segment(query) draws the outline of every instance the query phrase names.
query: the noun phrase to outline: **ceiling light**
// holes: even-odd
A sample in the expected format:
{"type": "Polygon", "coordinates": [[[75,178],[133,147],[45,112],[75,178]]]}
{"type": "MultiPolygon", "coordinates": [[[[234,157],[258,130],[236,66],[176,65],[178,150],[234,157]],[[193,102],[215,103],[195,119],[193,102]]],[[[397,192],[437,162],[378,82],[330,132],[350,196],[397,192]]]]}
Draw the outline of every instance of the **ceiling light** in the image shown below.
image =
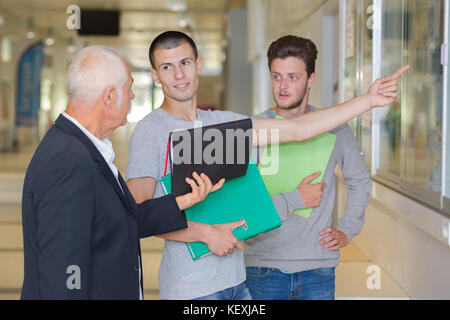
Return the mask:
{"type": "Polygon", "coordinates": [[[52,46],[55,42],[53,36],[53,31],[52,27],[48,27],[47,32],[47,38],[45,40],[45,44],[48,46],[52,46]]]}
{"type": "Polygon", "coordinates": [[[28,31],[26,34],[26,38],[30,40],[35,38],[35,34],[36,36],[35,32],[31,31],[28,31]]]}
{"type": "Polygon", "coordinates": [[[180,27],[184,28],[188,25],[188,21],[186,19],[182,18],[178,20],[178,23],[180,27]]]}
{"type": "Polygon", "coordinates": [[[30,40],[35,38],[36,36],[36,34],[33,29],[34,29],[34,22],[32,18],[28,18],[27,23],[26,34],[26,38],[30,40]]]}
{"type": "Polygon", "coordinates": [[[76,52],[77,50],[77,48],[75,44],[74,45],[74,41],[73,38],[69,38],[68,40],[67,47],[67,53],[72,54],[76,52]]]}
{"type": "Polygon", "coordinates": [[[177,17],[177,21],[178,25],[182,28],[186,28],[192,24],[189,16],[184,12],[180,12],[177,17]]]}
{"type": "Polygon", "coordinates": [[[186,11],[187,7],[185,0],[166,0],[166,8],[169,10],[177,12],[186,11]]]}
{"type": "Polygon", "coordinates": [[[11,42],[8,38],[4,37],[3,37],[1,41],[1,60],[3,63],[7,63],[11,61],[12,55],[12,46],[11,42]]]}
{"type": "Polygon", "coordinates": [[[45,40],[45,44],[48,46],[52,46],[54,43],[54,39],[52,38],[48,38],[45,40]]]}

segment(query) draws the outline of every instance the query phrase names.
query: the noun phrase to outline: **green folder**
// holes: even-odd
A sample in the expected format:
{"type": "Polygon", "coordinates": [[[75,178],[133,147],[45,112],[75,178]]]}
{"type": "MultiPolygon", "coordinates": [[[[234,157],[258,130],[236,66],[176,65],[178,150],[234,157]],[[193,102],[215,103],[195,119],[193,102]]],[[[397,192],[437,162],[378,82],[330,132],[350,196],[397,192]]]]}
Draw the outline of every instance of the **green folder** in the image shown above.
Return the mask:
{"type": "MultiPolygon", "coordinates": [[[[270,195],[276,195],[294,190],[301,182],[305,178],[316,172],[321,171],[321,175],[311,183],[317,183],[322,182],[324,174],[328,165],[336,140],[336,136],[332,134],[326,133],[319,136],[303,142],[292,142],[279,144],[279,165],[278,170],[274,175],[264,174],[264,168],[268,168],[268,163],[270,163],[270,157],[274,151],[273,145],[268,145],[262,154],[260,161],[259,168],[262,173],[262,177],[270,195]]],[[[312,208],[294,210],[295,215],[296,214],[306,218],[310,217],[312,208]]]]}
{"type": "MultiPolygon", "coordinates": [[[[254,237],[263,232],[266,232],[281,226],[281,221],[265,186],[256,164],[250,163],[245,176],[233,179],[225,182],[222,188],[215,192],[209,194],[205,200],[192,207],[185,210],[187,220],[210,224],[217,224],[234,222],[245,218],[246,224],[242,227],[235,229],[232,233],[240,240],[245,240],[254,237]]],[[[193,260],[197,259],[211,253],[206,244],[199,242],[186,243],[193,260]]],[[[171,180],[170,174],[160,179],[163,187],[168,194],[171,193],[171,180]]]]}

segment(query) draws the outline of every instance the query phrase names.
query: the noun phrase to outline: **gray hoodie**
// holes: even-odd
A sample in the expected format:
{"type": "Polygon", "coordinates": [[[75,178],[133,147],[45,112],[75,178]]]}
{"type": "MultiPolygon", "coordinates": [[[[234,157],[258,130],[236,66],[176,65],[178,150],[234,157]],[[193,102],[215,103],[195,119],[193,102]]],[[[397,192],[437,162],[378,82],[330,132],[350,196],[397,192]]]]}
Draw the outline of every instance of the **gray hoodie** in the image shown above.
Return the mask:
{"type": "MultiPolygon", "coordinates": [[[[340,220],[338,224],[338,230],[343,231],[350,240],[361,231],[364,220],[364,213],[369,201],[371,185],[370,175],[362,158],[357,143],[349,126],[345,124],[329,132],[337,136],[336,143],[323,179],[326,184],[323,193],[320,206],[313,209],[309,218],[304,218],[292,213],[293,209],[303,209],[298,205],[304,203],[297,189],[289,193],[272,197],[275,206],[283,222],[281,227],[270,232],[262,234],[246,242],[245,261],[247,267],[262,267],[273,268],[295,272],[334,267],[338,265],[340,255],[339,251],[330,251],[323,249],[319,242],[324,236],[318,236],[323,229],[332,226],[332,218],[335,196],[335,168],[337,164],[341,167],[347,190],[346,214],[340,220]]],[[[270,109],[254,118],[275,118],[274,112],[270,109]]],[[[318,109],[311,107],[312,112],[318,109]]]]}

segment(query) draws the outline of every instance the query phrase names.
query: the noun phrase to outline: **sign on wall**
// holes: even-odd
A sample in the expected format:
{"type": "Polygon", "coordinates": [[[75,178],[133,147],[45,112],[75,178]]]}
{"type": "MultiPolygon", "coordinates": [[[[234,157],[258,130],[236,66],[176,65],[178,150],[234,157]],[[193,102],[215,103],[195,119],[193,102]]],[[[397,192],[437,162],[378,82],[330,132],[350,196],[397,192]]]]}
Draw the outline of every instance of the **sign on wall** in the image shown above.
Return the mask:
{"type": "Polygon", "coordinates": [[[29,47],[21,57],[18,68],[18,81],[16,107],[16,126],[27,126],[29,127],[38,125],[38,118],[40,106],[41,88],[41,74],[43,66],[43,43],[40,42],[29,47]]]}

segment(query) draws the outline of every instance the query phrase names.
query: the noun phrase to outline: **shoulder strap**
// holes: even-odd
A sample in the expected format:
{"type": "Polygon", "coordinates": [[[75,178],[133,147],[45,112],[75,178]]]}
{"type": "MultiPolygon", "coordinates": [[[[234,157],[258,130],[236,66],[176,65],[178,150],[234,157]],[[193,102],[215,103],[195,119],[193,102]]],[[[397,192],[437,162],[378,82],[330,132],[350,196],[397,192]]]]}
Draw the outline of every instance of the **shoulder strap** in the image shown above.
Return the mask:
{"type": "Polygon", "coordinates": [[[169,154],[170,149],[171,135],[169,135],[169,137],[167,145],[167,149],[165,163],[164,177],[166,176],[167,172],[168,159],[170,158],[171,161],[170,152],[169,154]]]}

